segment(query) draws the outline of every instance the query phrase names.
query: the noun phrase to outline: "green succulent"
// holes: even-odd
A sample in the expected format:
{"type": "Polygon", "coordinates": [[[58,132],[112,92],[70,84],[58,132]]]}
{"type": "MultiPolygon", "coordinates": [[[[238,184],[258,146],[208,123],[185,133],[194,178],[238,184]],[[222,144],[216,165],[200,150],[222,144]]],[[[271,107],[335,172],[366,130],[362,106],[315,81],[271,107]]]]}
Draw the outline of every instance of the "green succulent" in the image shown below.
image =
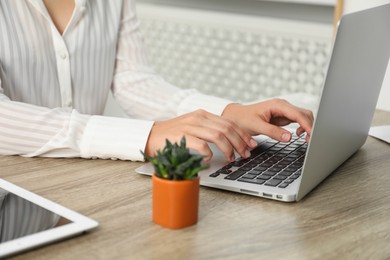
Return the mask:
{"type": "Polygon", "coordinates": [[[206,166],[202,166],[201,163],[204,157],[205,156],[193,154],[186,148],[186,140],[183,135],[179,146],[177,143],[172,144],[167,138],[166,140],[166,144],[162,151],[158,150],[156,154],[152,158],[141,151],[146,161],[148,161],[153,165],[155,172],[156,176],[164,179],[173,180],[186,180],[193,179],[197,177],[200,171],[209,168],[206,166]]]}

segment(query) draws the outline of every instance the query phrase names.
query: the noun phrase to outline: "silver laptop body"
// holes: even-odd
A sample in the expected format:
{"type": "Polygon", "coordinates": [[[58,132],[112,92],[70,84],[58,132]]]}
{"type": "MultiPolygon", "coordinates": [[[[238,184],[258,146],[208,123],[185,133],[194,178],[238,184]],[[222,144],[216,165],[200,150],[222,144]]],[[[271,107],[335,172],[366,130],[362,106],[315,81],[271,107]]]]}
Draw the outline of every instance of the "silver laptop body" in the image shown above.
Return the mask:
{"type": "MultiPolygon", "coordinates": [[[[390,56],[390,4],[380,6],[343,16],[339,24],[317,114],[313,127],[311,139],[307,149],[300,177],[289,186],[282,188],[230,180],[225,179],[227,175],[221,174],[215,178],[209,176],[228,163],[220,151],[215,146],[211,144],[214,155],[210,163],[210,169],[200,172],[201,180],[201,185],[287,202],[300,200],[361,147],[366,140],[390,56]]],[[[136,172],[149,175],[153,174],[153,167],[148,163],[136,169],[136,172]]],[[[261,143],[266,141],[266,137],[255,137],[261,143]]]]}

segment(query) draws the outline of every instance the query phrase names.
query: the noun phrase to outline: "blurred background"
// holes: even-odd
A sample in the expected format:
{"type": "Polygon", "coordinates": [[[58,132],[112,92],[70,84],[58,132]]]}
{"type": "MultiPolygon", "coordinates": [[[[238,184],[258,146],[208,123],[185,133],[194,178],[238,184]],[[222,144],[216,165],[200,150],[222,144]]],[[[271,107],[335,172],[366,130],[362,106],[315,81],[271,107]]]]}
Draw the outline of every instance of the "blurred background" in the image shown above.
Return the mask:
{"type": "MultiPolygon", "coordinates": [[[[227,0],[137,0],[137,10],[149,60],[152,67],[168,81],[179,87],[197,89],[204,93],[229,99],[238,102],[252,102],[274,97],[282,97],[297,105],[316,110],[320,95],[331,49],[334,31],[334,23],[342,13],[348,13],[390,2],[389,0],[227,0]]],[[[390,69],[388,69],[377,106],[380,109],[390,110],[390,69]]],[[[104,114],[112,116],[125,116],[122,111],[110,95],[104,114]]]]}

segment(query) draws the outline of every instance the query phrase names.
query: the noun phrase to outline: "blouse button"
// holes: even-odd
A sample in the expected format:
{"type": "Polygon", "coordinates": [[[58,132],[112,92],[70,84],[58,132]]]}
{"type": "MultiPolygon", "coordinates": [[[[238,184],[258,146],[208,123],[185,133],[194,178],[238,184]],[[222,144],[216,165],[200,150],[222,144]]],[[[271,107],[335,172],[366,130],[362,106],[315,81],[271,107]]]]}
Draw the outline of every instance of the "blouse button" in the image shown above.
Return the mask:
{"type": "Polygon", "coordinates": [[[59,57],[62,59],[66,59],[67,57],[67,53],[64,51],[60,51],[59,53],[59,57]]]}

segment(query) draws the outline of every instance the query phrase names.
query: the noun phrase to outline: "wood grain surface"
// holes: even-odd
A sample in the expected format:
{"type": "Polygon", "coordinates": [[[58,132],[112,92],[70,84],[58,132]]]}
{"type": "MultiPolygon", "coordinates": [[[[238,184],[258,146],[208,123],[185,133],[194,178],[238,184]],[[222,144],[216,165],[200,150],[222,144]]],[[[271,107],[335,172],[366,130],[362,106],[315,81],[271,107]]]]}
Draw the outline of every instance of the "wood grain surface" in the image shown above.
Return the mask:
{"type": "MultiPolygon", "coordinates": [[[[390,145],[369,136],[365,145],[349,160],[338,169],[299,203],[284,203],[205,187],[201,187],[199,222],[194,226],[180,230],[170,230],[151,223],[151,178],[138,175],[133,170],[142,163],[105,160],[27,158],[15,156],[0,156],[0,177],[92,218],[100,223],[99,228],[89,233],[15,256],[14,259],[241,259],[390,259],[390,145]]],[[[372,125],[390,124],[390,112],[377,111],[372,125]]]]}

